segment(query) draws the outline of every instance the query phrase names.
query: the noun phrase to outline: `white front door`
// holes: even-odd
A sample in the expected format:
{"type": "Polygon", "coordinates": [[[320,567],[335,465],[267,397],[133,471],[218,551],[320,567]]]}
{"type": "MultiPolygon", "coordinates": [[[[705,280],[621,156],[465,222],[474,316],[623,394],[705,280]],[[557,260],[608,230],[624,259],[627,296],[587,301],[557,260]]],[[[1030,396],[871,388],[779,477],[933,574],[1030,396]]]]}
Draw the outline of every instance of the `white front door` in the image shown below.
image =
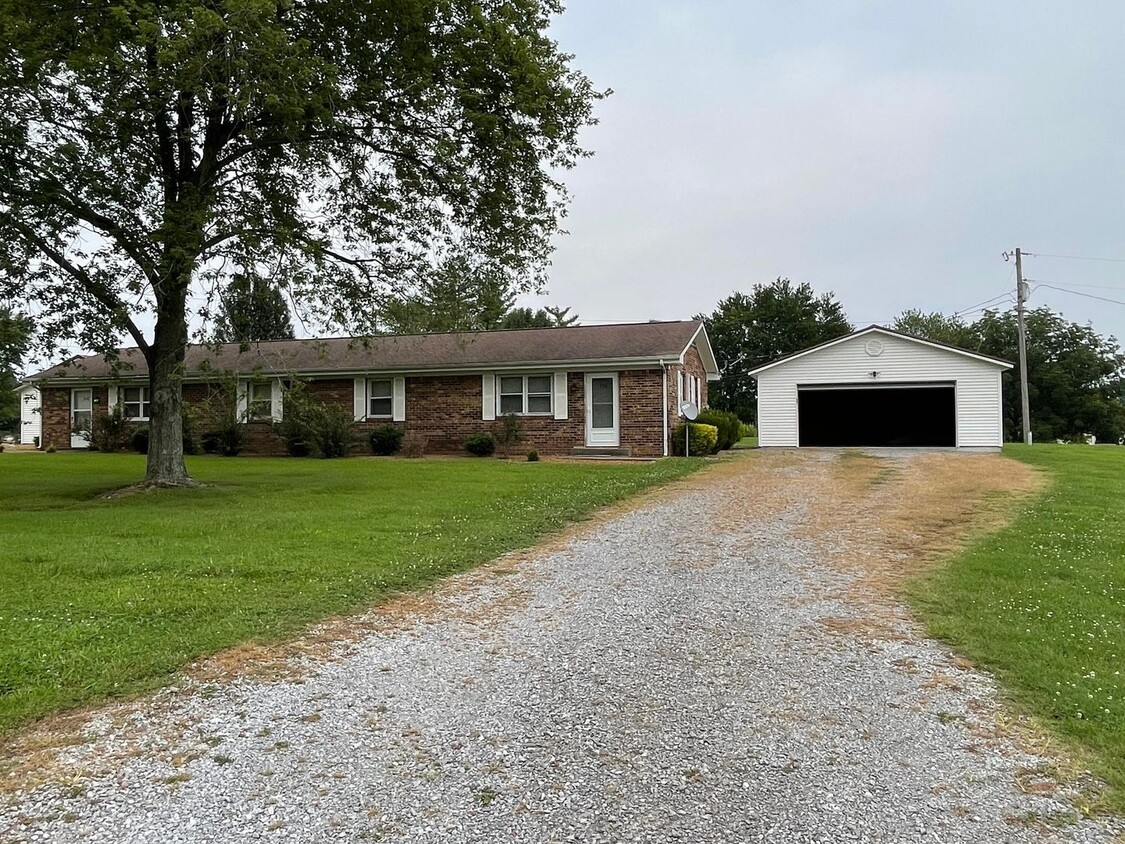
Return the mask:
{"type": "Polygon", "coordinates": [[[599,374],[595,373],[586,373],[586,445],[591,446],[604,446],[615,447],[619,445],[619,418],[618,381],[616,373],[599,374]]]}
{"type": "Polygon", "coordinates": [[[71,448],[88,448],[90,444],[90,436],[92,425],[92,389],[73,389],[71,400],[71,448]]]}

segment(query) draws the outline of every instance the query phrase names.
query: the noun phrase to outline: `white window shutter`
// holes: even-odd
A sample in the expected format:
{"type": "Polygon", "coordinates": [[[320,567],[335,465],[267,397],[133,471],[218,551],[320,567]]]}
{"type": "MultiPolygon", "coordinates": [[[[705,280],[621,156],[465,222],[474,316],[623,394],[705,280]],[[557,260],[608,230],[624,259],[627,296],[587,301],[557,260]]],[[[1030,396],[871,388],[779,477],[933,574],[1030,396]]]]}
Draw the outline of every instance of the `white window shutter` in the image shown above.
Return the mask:
{"type": "Polygon", "coordinates": [[[677,374],[677,410],[684,400],[684,374],[682,370],[679,370],[677,374]]]}
{"type": "Polygon", "coordinates": [[[283,387],[280,379],[274,379],[271,385],[271,417],[273,421],[277,422],[282,420],[283,412],[283,387]]]}
{"type": "Polygon", "coordinates": [[[490,373],[486,373],[482,375],[482,420],[494,420],[496,417],[495,378],[494,374],[490,373]]]}
{"type": "Polygon", "coordinates": [[[241,422],[246,422],[248,415],[248,385],[247,381],[239,379],[237,383],[236,396],[236,407],[237,419],[241,422]]]}
{"type": "Polygon", "coordinates": [[[119,400],[119,388],[115,385],[109,385],[107,388],[107,395],[106,412],[112,414],[119,400]]]}
{"type": "Polygon", "coordinates": [[[353,403],[354,420],[358,422],[366,419],[367,413],[366,401],[367,397],[366,383],[366,379],[362,378],[354,378],[353,403]]]}
{"type": "Polygon", "coordinates": [[[405,384],[405,377],[394,377],[392,384],[392,421],[404,421],[406,413],[405,384]]]}
{"type": "Polygon", "coordinates": [[[554,374],[554,418],[557,420],[564,420],[568,419],[568,406],[567,371],[556,371],[554,374]]]}

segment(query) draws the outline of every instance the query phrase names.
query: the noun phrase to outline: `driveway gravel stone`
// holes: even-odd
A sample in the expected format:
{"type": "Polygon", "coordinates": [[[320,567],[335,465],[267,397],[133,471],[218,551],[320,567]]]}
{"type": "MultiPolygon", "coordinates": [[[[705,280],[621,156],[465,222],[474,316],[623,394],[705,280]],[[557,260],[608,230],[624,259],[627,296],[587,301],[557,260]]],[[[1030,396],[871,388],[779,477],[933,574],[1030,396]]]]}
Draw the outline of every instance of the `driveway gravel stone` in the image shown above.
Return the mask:
{"type": "MultiPolygon", "coordinates": [[[[1112,841],[1122,828],[1110,820],[1078,819],[1060,789],[1027,785],[1051,765],[1003,734],[993,683],[903,620],[891,621],[893,635],[865,636],[862,623],[871,611],[854,593],[855,576],[827,562],[842,541],[837,535],[808,535],[800,496],[776,511],[725,520],[715,515],[725,507],[748,508],[755,497],[737,468],[693,478],[539,552],[445,584],[424,611],[335,648],[330,659],[309,658],[294,676],[275,680],[192,681],[88,723],[85,743],[65,751],[59,765],[88,773],[63,783],[55,777],[0,798],[0,841],[9,842],[891,842],[1112,841]],[[840,629],[839,619],[855,619],[856,630],[840,629]]],[[[816,488],[830,455],[779,473],[780,482],[816,488]]]]}

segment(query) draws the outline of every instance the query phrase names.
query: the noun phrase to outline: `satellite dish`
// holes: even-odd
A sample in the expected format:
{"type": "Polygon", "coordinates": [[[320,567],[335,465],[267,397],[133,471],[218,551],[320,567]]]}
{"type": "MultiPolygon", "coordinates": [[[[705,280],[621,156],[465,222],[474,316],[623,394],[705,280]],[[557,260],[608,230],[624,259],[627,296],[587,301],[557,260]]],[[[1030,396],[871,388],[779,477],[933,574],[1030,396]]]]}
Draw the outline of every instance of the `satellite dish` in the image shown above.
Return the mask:
{"type": "Polygon", "coordinates": [[[696,419],[699,414],[699,408],[693,403],[689,401],[685,401],[680,404],[679,408],[681,415],[690,421],[696,419]]]}

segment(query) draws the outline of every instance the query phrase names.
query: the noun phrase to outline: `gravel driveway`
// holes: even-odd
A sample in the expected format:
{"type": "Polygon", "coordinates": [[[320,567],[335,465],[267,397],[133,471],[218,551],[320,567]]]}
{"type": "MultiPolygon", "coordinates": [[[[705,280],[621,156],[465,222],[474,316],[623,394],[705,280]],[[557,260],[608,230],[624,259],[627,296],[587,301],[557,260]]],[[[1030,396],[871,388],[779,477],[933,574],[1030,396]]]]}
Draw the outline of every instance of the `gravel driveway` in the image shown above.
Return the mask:
{"type": "Polygon", "coordinates": [[[1113,822],[1080,820],[1046,773],[1052,761],[1032,755],[1006,735],[991,681],[919,634],[906,618],[869,606],[854,587],[859,576],[832,562],[848,537],[823,526],[808,531],[809,509],[824,491],[839,455],[779,459],[754,455],[692,479],[578,530],[547,548],[446,583],[432,598],[371,613],[364,636],[308,658],[282,679],[192,680],[142,703],[112,709],[85,725],[87,741],[64,752],[45,781],[0,798],[0,841],[224,842],[233,841],[588,842],[1113,841],[1113,822]],[[763,494],[768,483],[787,492],[779,498],[763,494]],[[880,615],[878,636],[866,620],[880,615]]]}

